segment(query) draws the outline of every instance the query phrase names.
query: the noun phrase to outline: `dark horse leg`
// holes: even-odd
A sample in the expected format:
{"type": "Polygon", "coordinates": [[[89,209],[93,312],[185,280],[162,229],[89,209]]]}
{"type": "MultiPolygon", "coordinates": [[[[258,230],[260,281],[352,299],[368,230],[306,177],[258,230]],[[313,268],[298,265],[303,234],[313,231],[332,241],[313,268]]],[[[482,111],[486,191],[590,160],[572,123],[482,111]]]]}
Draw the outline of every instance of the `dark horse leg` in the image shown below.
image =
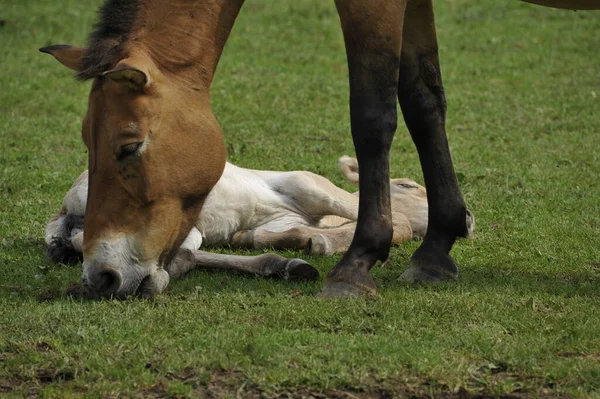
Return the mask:
{"type": "Polygon", "coordinates": [[[402,36],[402,26],[406,1],[372,0],[336,0],[336,6],[340,17],[346,48],[349,71],[351,129],[360,171],[360,203],[357,226],[350,248],[328,275],[326,284],[318,296],[325,298],[340,297],[375,293],[376,287],[368,272],[378,260],[384,261],[388,257],[393,231],[390,204],[389,177],[389,151],[397,123],[397,94],[402,36]]]}
{"type": "Polygon", "coordinates": [[[412,257],[412,266],[401,276],[408,281],[441,281],[455,278],[459,271],[448,253],[457,237],[468,235],[465,207],[453,167],[445,131],[445,116],[446,108],[439,67],[437,44],[431,0],[412,0],[408,2],[356,1],[336,0],[342,23],[348,59],[350,79],[350,101],[352,134],[360,169],[360,205],[357,229],[349,250],[329,274],[320,296],[325,298],[358,295],[375,292],[375,285],[368,272],[377,260],[385,260],[388,255],[392,229],[389,199],[389,151],[396,125],[396,94],[400,103],[405,120],[419,153],[427,189],[429,206],[429,224],[427,234],[421,246],[412,257]]]}
{"type": "Polygon", "coordinates": [[[407,6],[403,31],[403,42],[400,66],[400,79],[398,87],[398,97],[405,121],[418,151],[427,190],[429,209],[428,229],[424,241],[411,259],[411,266],[400,278],[409,281],[442,281],[456,278],[459,270],[449,254],[456,237],[468,236],[466,209],[453,167],[445,130],[446,103],[442,84],[438,56],[438,48],[433,15],[432,0],[411,0],[407,6]]]}

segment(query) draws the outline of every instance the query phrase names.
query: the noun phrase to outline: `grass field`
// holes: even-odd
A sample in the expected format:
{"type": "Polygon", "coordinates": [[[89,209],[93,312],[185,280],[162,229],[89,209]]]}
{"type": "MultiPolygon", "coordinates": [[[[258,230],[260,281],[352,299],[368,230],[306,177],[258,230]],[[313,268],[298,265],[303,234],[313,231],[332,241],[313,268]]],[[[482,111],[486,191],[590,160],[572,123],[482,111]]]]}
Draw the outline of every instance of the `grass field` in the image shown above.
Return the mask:
{"type": "MultiPolygon", "coordinates": [[[[448,0],[435,2],[442,67],[448,102],[448,130],[456,168],[466,200],[478,220],[475,239],[459,241],[452,253],[462,269],[458,282],[436,285],[411,285],[396,281],[419,243],[414,241],[393,249],[390,263],[371,272],[379,288],[379,298],[324,302],[312,298],[323,282],[301,284],[218,273],[194,272],[153,300],[79,301],[60,294],[80,276],[80,268],[53,264],[46,257],[42,230],[74,179],[86,168],[87,155],[79,133],[90,83],[79,83],[51,57],[37,52],[38,47],[60,43],[84,44],[100,1],[7,0],[0,3],[0,105],[0,396],[87,397],[335,397],[342,398],[405,397],[600,397],[600,13],[557,11],[505,0],[448,0]]],[[[347,72],[343,43],[333,2],[318,0],[248,0],[227,44],[213,87],[214,111],[223,128],[230,160],[243,167],[286,170],[303,169],[314,171],[347,188],[336,168],[339,155],[354,153],[349,132],[347,72]]],[[[418,159],[405,127],[401,122],[392,150],[392,173],[422,181],[418,159]]],[[[325,275],[337,258],[308,258],[325,275]]]]}

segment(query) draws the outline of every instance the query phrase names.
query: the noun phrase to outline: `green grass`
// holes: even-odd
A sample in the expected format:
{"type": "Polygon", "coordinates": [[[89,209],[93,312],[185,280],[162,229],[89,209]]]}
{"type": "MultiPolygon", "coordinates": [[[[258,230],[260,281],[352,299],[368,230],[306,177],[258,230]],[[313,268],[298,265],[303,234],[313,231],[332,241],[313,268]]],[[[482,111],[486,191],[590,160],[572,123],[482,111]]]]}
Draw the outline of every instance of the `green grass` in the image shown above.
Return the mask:
{"type": "MultiPolygon", "coordinates": [[[[91,397],[281,396],[359,397],[481,394],[552,397],[600,397],[600,139],[600,13],[550,10],[513,1],[459,0],[435,2],[442,66],[448,101],[448,130],[456,167],[467,203],[478,219],[475,239],[458,242],[452,253],[462,269],[458,282],[438,285],[408,285],[396,281],[419,242],[412,242],[394,249],[386,267],[372,270],[380,294],[377,299],[322,302],[312,298],[322,283],[299,284],[196,271],[153,300],[88,302],[56,295],[79,278],[80,268],[52,264],[45,256],[43,229],[73,180],[85,167],[88,158],[78,133],[90,85],[75,83],[66,69],[36,48],[57,43],[84,44],[99,2],[10,0],[0,3],[0,49],[0,396],[91,397]]],[[[348,189],[336,169],[337,156],[354,153],[349,133],[347,71],[342,38],[333,3],[316,0],[247,1],[227,45],[213,87],[213,108],[225,132],[230,160],[243,167],[290,170],[303,169],[319,173],[348,189]]],[[[393,143],[392,174],[422,181],[418,159],[402,122],[393,143]]],[[[309,258],[325,275],[337,258],[309,258]]]]}

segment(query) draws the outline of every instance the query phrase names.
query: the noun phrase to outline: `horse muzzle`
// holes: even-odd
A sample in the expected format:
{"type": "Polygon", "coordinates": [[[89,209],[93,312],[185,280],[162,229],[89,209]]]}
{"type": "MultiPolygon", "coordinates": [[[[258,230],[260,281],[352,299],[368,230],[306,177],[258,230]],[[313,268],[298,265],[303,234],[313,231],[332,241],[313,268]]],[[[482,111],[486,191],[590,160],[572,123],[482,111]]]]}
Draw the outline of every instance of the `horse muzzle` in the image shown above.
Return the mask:
{"type": "Polygon", "coordinates": [[[164,291],[168,284],[170,279],[168,274],[163,268],[156,268],[150,269],[135,265],[129,265],[125,267],[118,268],[114,266],[95,262],[84,262],[83,273],[81,280],[83,287],[91,298],[109,297],[123,299],[129,296],[135,296],[145,298],[149,298],[164,291]]]}

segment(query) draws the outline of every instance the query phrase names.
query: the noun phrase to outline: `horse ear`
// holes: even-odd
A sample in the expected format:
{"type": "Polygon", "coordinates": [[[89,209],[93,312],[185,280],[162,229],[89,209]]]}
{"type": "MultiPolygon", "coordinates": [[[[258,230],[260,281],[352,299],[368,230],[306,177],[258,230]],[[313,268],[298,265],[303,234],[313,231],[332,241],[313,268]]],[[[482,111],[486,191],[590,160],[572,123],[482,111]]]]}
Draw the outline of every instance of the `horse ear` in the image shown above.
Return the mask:
{"type": "Polygon", "coordinates": [[[150,85],[151,81],[150,76],[146,72],[123,63],[119,63],[114,69],[104,72],[103,76],[108,78],[120,84],[124,84],[136,91],[143,91],[150,85]]]}
{"type": "Polygon", "coordinates": [[[46,53],[51,55],[55,57],[60,63],[69,68],[75,71],[80,71],[82,68],[82,58],[87,49],[83,47],[80,47],[68,45],[54,45],[45,47],[39,49],[40,52],[46,53]]]}

